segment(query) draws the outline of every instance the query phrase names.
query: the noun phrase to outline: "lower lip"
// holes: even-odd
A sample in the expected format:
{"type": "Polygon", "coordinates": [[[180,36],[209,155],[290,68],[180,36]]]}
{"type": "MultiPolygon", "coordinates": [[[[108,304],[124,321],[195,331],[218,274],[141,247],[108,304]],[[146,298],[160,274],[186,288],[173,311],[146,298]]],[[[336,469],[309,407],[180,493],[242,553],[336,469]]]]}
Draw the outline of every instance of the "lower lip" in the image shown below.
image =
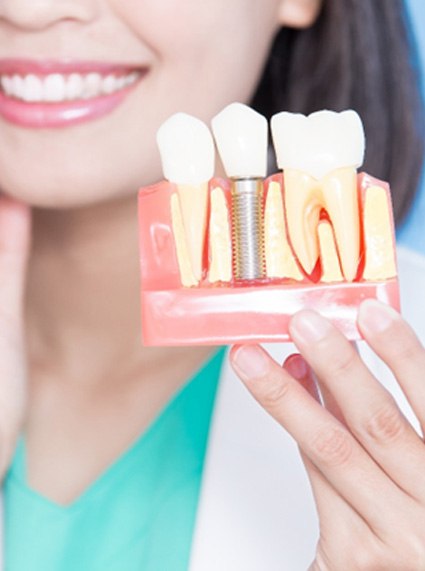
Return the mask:
{"type": "Polygon", "coordinates": [[[134,84],[113,94],[90,99],[58,103],[30,103],[11,98],[0,92],[0,116],[9,122],[22,127],[31,128],[61,128],[88,122],[104,116],[110,113],[120,105],[138,84],[140,79],[134,84]]]}

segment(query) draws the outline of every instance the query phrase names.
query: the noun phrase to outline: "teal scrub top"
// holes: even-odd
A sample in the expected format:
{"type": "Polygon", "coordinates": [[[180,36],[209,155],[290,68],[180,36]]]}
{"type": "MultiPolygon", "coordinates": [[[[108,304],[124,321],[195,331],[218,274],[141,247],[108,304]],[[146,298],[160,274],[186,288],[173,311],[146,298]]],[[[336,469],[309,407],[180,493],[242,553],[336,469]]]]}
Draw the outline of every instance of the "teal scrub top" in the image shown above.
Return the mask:
{"type": "Polygon", "coordinates": [[[174,397],[137,441],[80,496],[64,508],[31,489],[26,482],[25,457],[25,444],[23,440],[19,442],[13,462],[4,482],[5,508],[5,571],[187,571],[212,412],[221,368],[225,351],[221,347],[174,397]]]}

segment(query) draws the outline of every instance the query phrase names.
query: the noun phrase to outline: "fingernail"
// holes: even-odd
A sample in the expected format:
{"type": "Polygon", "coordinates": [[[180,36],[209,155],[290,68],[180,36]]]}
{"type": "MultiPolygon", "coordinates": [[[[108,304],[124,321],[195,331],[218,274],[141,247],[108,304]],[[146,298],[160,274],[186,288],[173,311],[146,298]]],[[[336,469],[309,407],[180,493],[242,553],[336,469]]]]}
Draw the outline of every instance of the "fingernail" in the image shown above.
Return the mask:
{"type": "Polygon", "coordinates": [[[266,353],[260,347],[253,345],[245,345],[237,348],[232,355],[232,362],[236,367],[238,372],[242,374],[247,379],[251,378],[262,377],[268,372],[269,366],[269,362],[266,353]]]}
{"type": "Polygon", "coordinates": [[[284,364],[284,367],[289,373],[292,376],[297,380],[302,380],[307,377],[309,372],[309,368],[302,356],[298,354],[294,354],[287,358],[284,364]]]}
{"type": "Polygon", "coordinates": [[[291,321],[289,327],[291,335],[294,339],[296,341],[306,344],[314,343],[322,340],[332,331],[332,327],[328,321],[315,312],[306,310],[299,313],[294,316],[291,321]]]}
{"type": "Polygon", "coordinates": [[[381,333],[388,329],[398,318],[399,314],[391,307],[374,299],[366,299],[360,306],[358,317],[358,323],[361,329],[367,330],[372,333],[381,333]]]}

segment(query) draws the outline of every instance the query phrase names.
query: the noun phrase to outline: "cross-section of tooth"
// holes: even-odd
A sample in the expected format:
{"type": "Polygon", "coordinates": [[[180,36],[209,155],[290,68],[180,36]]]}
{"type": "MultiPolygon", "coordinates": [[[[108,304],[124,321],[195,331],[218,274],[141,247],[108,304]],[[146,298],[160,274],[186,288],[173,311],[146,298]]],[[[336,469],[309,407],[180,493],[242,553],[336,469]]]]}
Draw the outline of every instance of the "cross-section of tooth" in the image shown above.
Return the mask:
{"type": "Polygon", "coordinates": [[[229,210],[224,192],[221,188],[217,187],[212,190],[210,198],[209,248],[209,252],[210,262],[208,278],[210,283],[223,282],[230,282],[232,277],[232,250],[230,220],[229,210]]]}
{"type": "Polygon", "coordinates": [[[319,250],[317,234],[317,227],[320,217],[320,213],[322,200],[321,191],[317,184],[317,181],[307,174],[297,170],[288,169],[284,171],[285,205],[289,235],[292,247],[301,265],[308,275],[312,272],[317,262],[319,255],[319,250]]]}
{"type": "Polygon", "coordinates": [[[326,209],[334,230],[343,273],[346,280],[351,281],[356,277],[359,258],[360,237],[358,197],[356,177],[356,168],[362,164],[364,153],[364,133],[360,118],[353,110],[337,113],[326,111],[317,112],[307,117],[299,114],[281,113],[272,118],[273,137],[277,155],[279,167],[284,170],[285,192],[285,201],[290,239],[295,252],[307,274],[313,270],[318,259],[319,249],[317,226],[322,208],[326,209]]]}
{"type": "Polygon", "coordinates": [[[193,274],[190,257],[188,249],[185,231],[180,207],[179,196],[174,192],[171,197],[171,214],[173,234],[175,241],[176,251],[182,285],[185,287],[190,287],[198,285],[198,281],[193,274]]]}
{"type": "Polygon", "coordinates": [[[393,233],[390,212],[390,206],[388,197],[384,188],[377,186],[371,186],[366,191],[363,215],[363,227],[365,247],[365,266],[363,274],[363,279],[368,280],[383,280],[391,278],[397,275],[394,246],[393,233]]]}
{"type": "Polygon", "coordinates": [[[360,241],[359,208],[356,170],[352,168],[334,170],[319,181],[304,172],[288,169],[284,170],[285,192],[285,202],[290,240],[293,248],[301,264],[307,273],[311,273],[317,262],[319,255],[319,244],[317,230],[321,210],[325,208],[331,221],[335,235],[343,272],[345,279],[351,281],[356,277],[359,259],[360,241]]]}
{"type": "Polygon", "coordinates": [[[336,239],[340,259],[344,276],[347,281],[352,281],[356,276],[358,267],[360,250],[360,225],[359,202],[357,184],[357,171],[353,168],[346,168],[333,171],[323,178],[323,188],[324,206],[327,211],[331,221],[336,239]]]}
{"type": "Polygon", "coordinates": [[[264,230],[265,234],[264,239],[265,247],[266,269],[267,277],[274,278],[288,278],[300,281],[304,278],[296,262],[287,239],[287,233],[281,187],[278,182],[271,182],[268,188],[266,200],[264,220],[264,230]]]}
{"type": "Polygon", "coordinates": [[[162,160],[164,175],[168,180],[176,184],[179,196],[186,238],[194,276],[199,282],[202,278],[203,258],[206,232],[208,197],[208,180],[213,177],[215,161],[215,153],[212,135],[205,123],[194,117],[183,113],[177,113],[167,120],[160,128],[157,135],[157,140],[162,160]]]}
{"type": "Polygon", "coordinates": [[[318,230],[321,266],[322,273],[321,274],[321,281],[326,283],[339,282],[343,281],[343,277],[341,271],[333,232],[331,224],[328,221],[324,220],[319,223],[318,230]]]}

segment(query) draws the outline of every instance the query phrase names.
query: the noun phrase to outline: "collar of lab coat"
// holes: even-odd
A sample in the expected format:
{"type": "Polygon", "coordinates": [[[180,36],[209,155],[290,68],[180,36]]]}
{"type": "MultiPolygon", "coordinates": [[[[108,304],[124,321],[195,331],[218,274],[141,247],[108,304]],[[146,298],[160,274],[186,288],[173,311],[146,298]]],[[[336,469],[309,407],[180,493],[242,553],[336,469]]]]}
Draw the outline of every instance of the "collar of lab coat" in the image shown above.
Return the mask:
{"type": "MultiPolygon", "coordinates": [[[[319,534],[319,527],[312,494],[296,443],[278,424],[261,409],[236,377],[226,359],[223,370],[212,425],[191,556],[190,571],[305,571],[313,559],[319,534]]],[[[425,343],[425,305],[421,299],[425,286],[425,257],[400,248],[398,255],[403,314],[414,327],[421,339],[425,343]]],[[[387,368],[364,344],[360,344],[359,350],[367,365],[388,389],[392,392],[403,412],[419,431],[419,426],[404,396],[387,368]]],[[[292,344],[265,345],[274,358],[281,362],[296,349],[292,344]]],[[[3,536],[2,502],[0,497],[0,541],[3,536]]],[[[0,571],[5,569],[0,544],[0,571]]]]}

